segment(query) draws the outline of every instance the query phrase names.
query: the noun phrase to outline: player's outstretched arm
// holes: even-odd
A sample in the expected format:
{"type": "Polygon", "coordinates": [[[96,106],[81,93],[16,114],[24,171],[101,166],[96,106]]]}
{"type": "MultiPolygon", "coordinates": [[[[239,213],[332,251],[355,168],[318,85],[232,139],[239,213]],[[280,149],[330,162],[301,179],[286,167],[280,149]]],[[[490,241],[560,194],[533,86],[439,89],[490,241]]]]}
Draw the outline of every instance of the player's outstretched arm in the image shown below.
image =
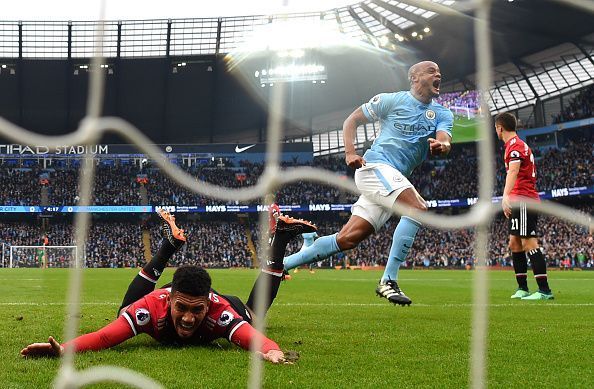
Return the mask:
{"type": "Polygon", "coordinates": [[[132,329],[124,317],[120,316],[119,318],[97,331],[83,335],[61,345],[51,336],[48,343],[34,343],[21,350],[22,357],[38,357],[42,356],[53,357],[57,357],[62,356],[66,347],[73,347],[75,352],[90,351],[96,351],[112,347],[119,344],[135,335],[132,329]]]}
{"type": "Polygon", "coordinates": [[[33,343],[22,349],[20,353],[22,357],[60,357],[64,352],[64,347],[59,344],[52,336],[49,336],[48,343],[33,343]]]}

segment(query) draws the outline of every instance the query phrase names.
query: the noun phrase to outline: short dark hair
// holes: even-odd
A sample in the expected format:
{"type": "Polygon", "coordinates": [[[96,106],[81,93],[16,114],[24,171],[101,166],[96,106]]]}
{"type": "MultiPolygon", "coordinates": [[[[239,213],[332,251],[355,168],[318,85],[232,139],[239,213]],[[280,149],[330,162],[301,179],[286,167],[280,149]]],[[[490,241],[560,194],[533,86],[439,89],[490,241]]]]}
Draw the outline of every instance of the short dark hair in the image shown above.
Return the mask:
{"type": "Polygon", "coordinates": [[[505,130],[510,131],[516,131],[517,122],[516,118],[513,114],[505,112],[506,113],[501,113],[496,116],[495,119],[495,124],[498,124],[502,126],[505,130]]]}
{"type": "Polygon", "coordinates": [[[208,296],[211,288],[211,280],[210,276],[204,268],[193,265],[187,265],[178,268],[174,273],[171,286],[171,293],[178,292],[194,296],[208,296]]]}

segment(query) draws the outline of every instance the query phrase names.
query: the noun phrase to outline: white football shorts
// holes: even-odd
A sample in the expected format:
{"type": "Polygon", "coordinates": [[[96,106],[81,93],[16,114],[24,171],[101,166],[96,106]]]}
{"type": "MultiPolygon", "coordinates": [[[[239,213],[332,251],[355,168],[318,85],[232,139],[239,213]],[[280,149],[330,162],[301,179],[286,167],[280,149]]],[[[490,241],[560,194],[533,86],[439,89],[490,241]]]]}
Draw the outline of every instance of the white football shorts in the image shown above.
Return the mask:
{"type": "Polygon", "coordinates": [[[389,165],[380,163],[367,163],[366,165],[356,170],[354,178],[357,187],[362,194],[352,208],[351,213],[368,221],[374,228],[376,232],[386,223],[393,214],[392,207],[398,197],[404,190],[413,186],[405,176],[400,171],[389,165]]]}

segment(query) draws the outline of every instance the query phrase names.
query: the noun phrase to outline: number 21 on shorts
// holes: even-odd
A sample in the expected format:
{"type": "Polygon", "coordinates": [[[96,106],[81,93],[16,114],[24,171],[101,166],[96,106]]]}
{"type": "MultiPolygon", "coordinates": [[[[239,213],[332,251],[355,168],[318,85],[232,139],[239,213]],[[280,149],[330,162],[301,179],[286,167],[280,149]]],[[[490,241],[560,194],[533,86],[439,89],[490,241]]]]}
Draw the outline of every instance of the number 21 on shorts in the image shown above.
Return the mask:
{"type": "Polygon", "coordinates": [[[519,219],[517,218],[512,218],[511,221],[511,229],[513,230],[517,230],[519,227],[519,219]]]}

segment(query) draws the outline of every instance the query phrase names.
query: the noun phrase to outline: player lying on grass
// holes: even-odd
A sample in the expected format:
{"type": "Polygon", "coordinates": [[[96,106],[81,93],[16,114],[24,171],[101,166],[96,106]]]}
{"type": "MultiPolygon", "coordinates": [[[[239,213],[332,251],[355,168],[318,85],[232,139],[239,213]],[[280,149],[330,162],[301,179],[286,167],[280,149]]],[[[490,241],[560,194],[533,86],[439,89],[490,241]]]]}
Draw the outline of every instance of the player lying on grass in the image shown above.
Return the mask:
{"type": "Polygon", "coordinates": [[[20,351],[22,357],[62,356],[67,347],[73,347],[76,352],[91,350],[95,351],[115,346],[141,333],[146,333],[163,344],[176,345],[199,345],[224,337],[247,351],[258,337],[262,346],[259,352],[264,359],[273,363],[285,362],[285,355],[278,345],[253,328],[251,324],[254,317],[255,293],[258,284],[265,279],[269,279],[265,305],[267,311],[276,296],[283,274],[283,258],[288,242],[301,233],[315,231],[316,227],[307,221],[295,219],[281,214],[273,218],[274,237],[271,241],[270,260],[266,261],[267,267],[263,268],[245,305],[237,296],[222,295],[211,288],[211,278],[204,268],[190,265],[178,268],[174,274],[172,283],[156,290],[155,285],[170,259],[186,242],[184,231],[176,226],[174,217],[165,211],[158,211],[162,221],[163,238],[159,250],[132,281],[125,295],[116,320],[95,332],[83,335],[63,344],[58,343],[51,335],[47,343],[32,343],[20,351]]]}

